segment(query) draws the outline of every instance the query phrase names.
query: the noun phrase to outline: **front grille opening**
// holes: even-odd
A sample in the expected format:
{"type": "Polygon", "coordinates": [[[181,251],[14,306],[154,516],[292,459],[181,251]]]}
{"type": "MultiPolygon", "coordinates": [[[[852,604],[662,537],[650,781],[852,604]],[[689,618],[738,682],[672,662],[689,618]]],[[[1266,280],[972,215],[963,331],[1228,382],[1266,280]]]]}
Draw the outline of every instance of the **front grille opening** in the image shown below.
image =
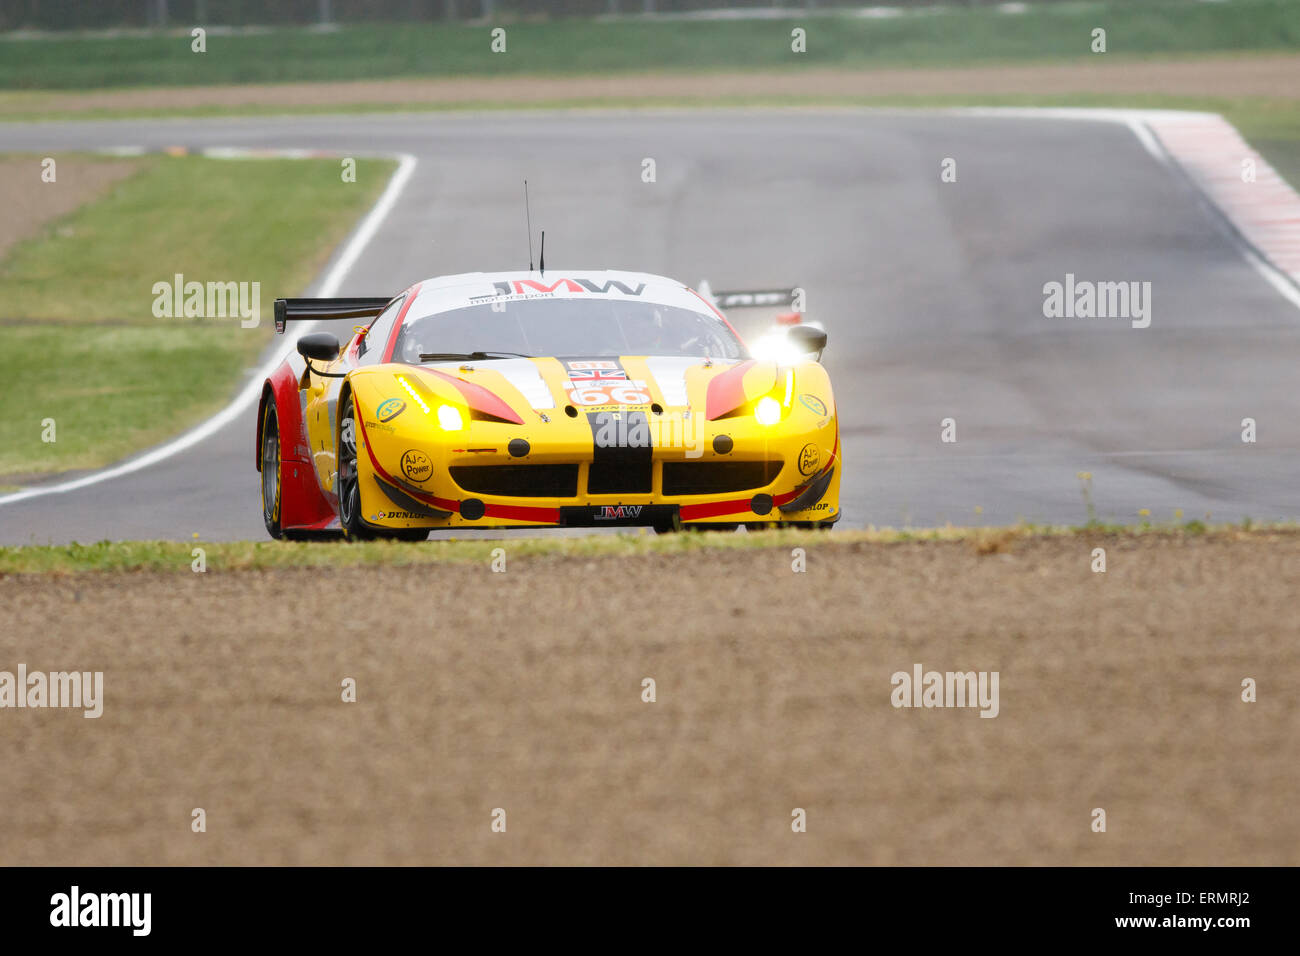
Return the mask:
{"type": "Polygon", "coordinates": [[[578,465],[523,464],[519,465],[497,465],[453,466],[449,469],[451,478],[461,488],[471,493],[509,497],[575,497],[577,493],[578,465]]]}
{"type": "Polygon", "coordinates": [[[589,466],[587,492],[592,495],[633,493],[648,494],[652,492],[653,474],[653,464],[648,458],[644,461],[632,460],[594,462],[589,466]]]}
{"type": "Polygon", "coordinates": [[[685,462],[665,462],[662,467],[663,494],[667,496],[723,494],[750,490],[765,486],[775,479],[781,469],[782,461],[735,461],[707,462],[689,461],[685,462]]]}

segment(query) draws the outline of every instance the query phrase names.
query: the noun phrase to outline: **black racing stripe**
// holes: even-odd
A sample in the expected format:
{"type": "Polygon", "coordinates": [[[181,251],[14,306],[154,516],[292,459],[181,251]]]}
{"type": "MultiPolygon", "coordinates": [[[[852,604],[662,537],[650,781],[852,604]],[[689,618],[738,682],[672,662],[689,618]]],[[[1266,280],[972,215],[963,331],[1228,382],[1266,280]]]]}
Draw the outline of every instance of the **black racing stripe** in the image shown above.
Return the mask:
{"type": "MultiPolygon", "coordinates": [[[[588,474],[587,493],[592,494],[649,494],[653,486],[653,453],[646,412],[616,408],[586,412],[593,437],[593,459],[588,474]]],[[[620,360],[609,356],[594,357],[566,357],[562,359],[571,380],[582,382],[582,377],[574,366],[595,363],[614,366],[593,373],[592,384],[598,387],[608,387],[628,384],[628,375],[620,360]]]]}
{"type": "Polygon", "coordinates": [[[593,458],[588,475],[588,494],[651,493],[653,485],[653,451],[646,413],[639,411],[601,411],[586,413],[593,437],[593,458]]]}

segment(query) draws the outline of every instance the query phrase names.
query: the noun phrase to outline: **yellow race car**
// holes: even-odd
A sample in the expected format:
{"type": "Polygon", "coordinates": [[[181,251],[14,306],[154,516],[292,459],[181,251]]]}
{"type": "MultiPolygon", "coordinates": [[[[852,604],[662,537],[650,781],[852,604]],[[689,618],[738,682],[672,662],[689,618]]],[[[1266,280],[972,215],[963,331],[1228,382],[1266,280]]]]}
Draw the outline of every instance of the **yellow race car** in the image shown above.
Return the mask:
{"type": "Polygon", "coordinates": [[[423,539],[431,529],[650,526],[656,529],[832,525],[839,517],[839,427],[830,382],[819,360],[826,332],[800,322],[780,327],[780,348],[768,359],[753,358],[714,302],[676,281],[640,272],[533,272],[460,274],[418,282],[394,298],[279,299],[275,304],[277,332],[292,322],[364,321],[343,344],[329,331],[304,331],[292,353],[264,384],[256,432],[266,530],[277,539],[340,531],[345,537],[423,539]]]}

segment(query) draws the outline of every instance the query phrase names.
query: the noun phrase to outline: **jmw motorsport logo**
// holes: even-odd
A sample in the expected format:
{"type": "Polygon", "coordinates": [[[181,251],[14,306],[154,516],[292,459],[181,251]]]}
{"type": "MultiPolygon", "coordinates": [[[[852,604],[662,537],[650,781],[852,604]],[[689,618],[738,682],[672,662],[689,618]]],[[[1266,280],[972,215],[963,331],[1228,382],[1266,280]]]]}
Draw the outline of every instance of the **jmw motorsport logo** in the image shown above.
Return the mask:
{"type": "Polygon", "coordinates": [[[471,301],[487,299],[503,296],[537,294],[549,295],[562,287],[565,292],[574,293],[589,292],[600,294],[609,294],[612,288],[625,295],[641,295],[645,288],[645,283],[628,284],[618,280],[607,280],[602,285],[588,279],[561,278],[550,283],[531,279],[494,282],[492,294],[471,297],[471,301]]]}

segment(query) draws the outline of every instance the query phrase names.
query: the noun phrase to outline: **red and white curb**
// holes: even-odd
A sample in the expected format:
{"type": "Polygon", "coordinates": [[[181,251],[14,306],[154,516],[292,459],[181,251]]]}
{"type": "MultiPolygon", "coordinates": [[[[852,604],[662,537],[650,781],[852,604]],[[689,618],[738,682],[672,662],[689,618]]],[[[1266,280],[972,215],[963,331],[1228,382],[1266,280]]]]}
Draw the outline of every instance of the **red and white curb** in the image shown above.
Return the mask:
{"type": "Polygon", "coordinates": [[[1300,284],[1300,196],[1227,120],[1216,114],[1189,114],[1184,117],[1161,115],[1146,122],[1168,153],[1227,218],[1249,244],[1290,279],[1300,284]]]}
{"type": "Polygon", "coordinates": [[[1247,262],[1287,300],[1300,309],[1300,196],[1227,120],[1218,114],[1190,111],[1126,109],[979,107],[946,110],[955,115],[1110,122],[1126,125],[1151,156],[1166,166],[1180,170],[1231,229],[1225,230],[1247,262]],[[1243,176],[1246,160],[1253,164],[1254,182],[1243,176]]]}
{"type": "Polygon", "coordinates": [[[393,154],[348,153],[315,149],[285,149],[242,147],[214,147],[192,148],[180,144],[160,147],[124,146],[102,148],[95,151],[100,154],[126,157],[162,154],[181,157],[193,155],[217,159],[298,159],[341,158],[348,156],[363,158],[394,158],[393,154]]]}

